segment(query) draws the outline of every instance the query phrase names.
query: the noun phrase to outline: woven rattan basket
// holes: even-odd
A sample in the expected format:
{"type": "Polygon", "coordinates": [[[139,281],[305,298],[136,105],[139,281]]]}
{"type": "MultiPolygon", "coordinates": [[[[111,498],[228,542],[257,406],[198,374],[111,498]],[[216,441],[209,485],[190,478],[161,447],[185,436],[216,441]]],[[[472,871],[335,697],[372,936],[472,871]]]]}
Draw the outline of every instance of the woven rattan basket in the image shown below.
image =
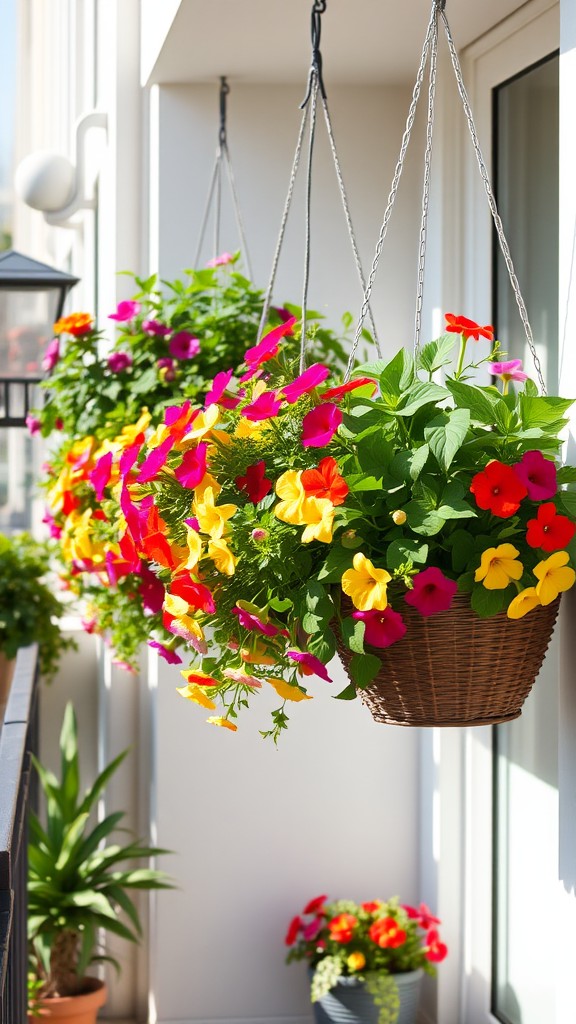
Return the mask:
{"type": "MultiPolygon", "coordinates": [[[[536,608],[521,619],[511,620],[503,613],[488,619],[479,618],[471,609],[468,595],[456,595],[450,610],[426,618],[407,604],[402,609],[402,616],[407,627],[405,637],[384,650],[366,645],[366,652],[378,657],[383,665],[375,680],[359,694],[377,722],[408,726],[463,726],[497,724],[518,717],[542,664],[558,614],[559,599],[545,607],[536,608]]],[[[336,630],[338,653],[347,673],[353,655],[336,630]]],[[[343,616],[355,610],[345,596],[342,603],[343,616]]]]}

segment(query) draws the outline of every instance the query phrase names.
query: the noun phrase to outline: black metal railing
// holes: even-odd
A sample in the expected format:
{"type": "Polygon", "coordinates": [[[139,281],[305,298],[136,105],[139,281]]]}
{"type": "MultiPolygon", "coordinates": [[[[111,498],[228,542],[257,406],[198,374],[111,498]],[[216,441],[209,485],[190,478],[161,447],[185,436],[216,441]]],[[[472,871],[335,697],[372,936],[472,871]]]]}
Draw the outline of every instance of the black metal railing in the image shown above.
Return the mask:
{"type": "Polygon", "coordinates": [[[0,1024],[25,1024],[27,1017],[27,814],[31,797],[30,782],[30,754],[37,749],[37,647],[33,646],[19,651],[14,676],[3,723],[0,728],[0,1024]]]}

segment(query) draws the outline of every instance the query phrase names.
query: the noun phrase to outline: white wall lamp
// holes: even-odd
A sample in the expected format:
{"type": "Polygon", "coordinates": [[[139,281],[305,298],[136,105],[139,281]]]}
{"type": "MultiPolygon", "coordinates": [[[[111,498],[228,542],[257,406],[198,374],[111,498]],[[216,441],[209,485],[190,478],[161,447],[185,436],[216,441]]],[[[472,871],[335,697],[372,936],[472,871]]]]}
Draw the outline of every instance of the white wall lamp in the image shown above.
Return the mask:
{"type": "Polygon", "coordinates": [[[43,212],[46,222],[51,225],[74,228],[79,224],[70,219],[80,210],[95,209],[96,200],[92,181],[87,180],[86,135],[93,128],[107,130],[107,116],[105,112],[93,111],[80,118],[76,125],[73,161],[59,153],[48,151],[38,151],[30,154],[22,160],[15,172],[15,189],[20,198],[30,207],[43,212]]]}

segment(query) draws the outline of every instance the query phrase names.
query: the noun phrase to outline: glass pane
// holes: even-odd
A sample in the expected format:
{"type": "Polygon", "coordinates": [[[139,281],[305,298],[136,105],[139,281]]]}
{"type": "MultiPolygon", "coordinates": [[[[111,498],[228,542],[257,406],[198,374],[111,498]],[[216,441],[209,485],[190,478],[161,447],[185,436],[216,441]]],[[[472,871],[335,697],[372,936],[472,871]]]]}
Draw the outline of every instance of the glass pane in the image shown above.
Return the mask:
{"type": "MultiPolygon", "coordinates": [[[[557,643],[553,641],[543,668],[519,720],[496,728],[495,763],[494,877],[495,881],[494,928],[493,1014],[507,1024],[538,1024],[555,1020],[555,955],[553,941],[535,941],[539,914],[545,914],[549,936],[554,934],[553,917],[557,899],[558,823],[557,756],[558,660],[557,643]]],[[[495,94],[496,181],[500,211],[531,322],[545,381],[550,392],[556,390],[558,369],[558,69],[558,57],[554,56],[500,87],[495,94]]],[[[499,337],[510,358],[523,358],[526,371],[534,377],[534,368],[502,256],[498,251],[495,279],[496,325],[499,337]]]]}
{"type": "Polygon", "coordinates": [[[37,530],[41,518],[44,501],[38,490],[39,464],[41,457],[42,446],[38,437],[31,437],[26,428],[0,428],[0,532],[9,534],[26,530],[37,530]]]}
{"type": "Polygon", "coordinates": [[[0,290],[0,377],[42,377],[42,357],[46,346],[53,336],[52,330],[60,292],[54,289],[39,292],[31,290],[9,291],[0,290]]]}

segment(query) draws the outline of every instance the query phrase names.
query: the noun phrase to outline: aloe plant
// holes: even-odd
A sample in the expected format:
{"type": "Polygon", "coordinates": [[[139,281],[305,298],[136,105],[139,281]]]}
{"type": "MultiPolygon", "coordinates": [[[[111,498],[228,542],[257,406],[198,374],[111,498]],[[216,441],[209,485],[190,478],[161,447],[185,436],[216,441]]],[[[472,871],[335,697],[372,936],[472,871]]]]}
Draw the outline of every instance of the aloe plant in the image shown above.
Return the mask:
{"type": "Polygon", "coordinates": [[[142,930],[138,912],[129,891],[172,888],[168,875],[148,867],[133,867],[135,861],[145,861],[166,851],[144,845],[141,840],[131,840],[124,845],[110,839],[124,816],[124,812],[111,813],[95,825],[91,816],[108,783],[129,751],[124,751],[104,769],[83,796],[80,791],[77,723],[72,704],[67,704],[60,736],[61,768],[60,780],[33,758],[45,802],[46,822],[45,827],[36,814],[31,814],[30,827],[28,900],[29,904],[28,930],[31,960],[35,974],[42,982],[41,997],[76,995],[82,991],[84,975],[91,963],[105,960],[116,961],[99,953],[99,932],[110,932],[134,942],[141,941],[142,930]]]}

